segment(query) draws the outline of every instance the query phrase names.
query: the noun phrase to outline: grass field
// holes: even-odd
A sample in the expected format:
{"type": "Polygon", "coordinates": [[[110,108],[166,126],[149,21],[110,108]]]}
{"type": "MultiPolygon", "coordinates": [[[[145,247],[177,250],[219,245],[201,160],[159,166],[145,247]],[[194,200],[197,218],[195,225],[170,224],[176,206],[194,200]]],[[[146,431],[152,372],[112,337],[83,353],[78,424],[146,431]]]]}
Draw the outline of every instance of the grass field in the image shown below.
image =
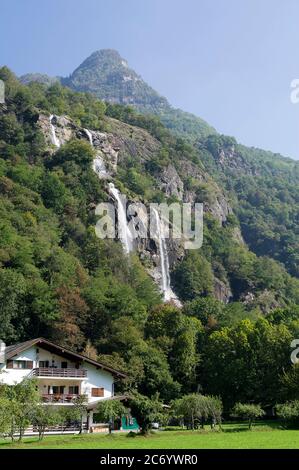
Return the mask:
{"type": "Polygon", "coordinates": [[[208,428],[204,431],[168,430],[155,432],[146,437],[139,435],[135,437],[129,437],[124,433],[116,433],[112,435],[90,434],[80,435],[74,435],[46,436],[43,441],[39,442],[36,437],[25,438],[22,443],[12,443],[8,440],[0,440],[0,449],[5,449],[9,448],[14,449],[19,448],[26,449],[49,449],[54,448],[77,449],[197,449],[290,449],[294,448],[299,449],[299,430],[282,430],[276,423],[272,425],[266,424],[261,424],[254,427],[250,432],[244,424],[224,425],[222,432],[208,430],[208,428]]]}

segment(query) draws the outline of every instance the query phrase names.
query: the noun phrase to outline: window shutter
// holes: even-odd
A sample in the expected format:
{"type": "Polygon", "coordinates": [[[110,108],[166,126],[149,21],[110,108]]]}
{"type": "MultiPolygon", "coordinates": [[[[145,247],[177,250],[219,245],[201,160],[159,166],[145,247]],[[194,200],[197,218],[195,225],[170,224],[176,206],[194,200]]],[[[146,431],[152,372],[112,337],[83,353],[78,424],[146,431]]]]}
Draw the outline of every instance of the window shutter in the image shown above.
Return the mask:
{"type": "Polygon", "coordinates": [[[104,397],[104,388],[93,388],[92,387],[91,392],[92,397],[104,397]]]}
{"type": "Polygon", "coordinates": [[[13,360],[7,360],[7,369],[12,369],[13,367],[13,360]]]}

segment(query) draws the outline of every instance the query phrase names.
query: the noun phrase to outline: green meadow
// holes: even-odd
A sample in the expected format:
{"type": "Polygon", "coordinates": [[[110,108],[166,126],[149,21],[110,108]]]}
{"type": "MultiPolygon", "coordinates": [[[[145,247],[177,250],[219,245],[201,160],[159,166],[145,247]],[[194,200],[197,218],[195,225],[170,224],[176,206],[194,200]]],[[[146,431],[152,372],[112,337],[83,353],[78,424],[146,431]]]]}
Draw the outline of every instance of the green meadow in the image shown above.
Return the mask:
{"type": "Polygon", "coordinates": [[[280,428],[278,424],[260,424],[253,427],[251,431],[248,430],[246,424],[225,424],[222,431],[208,429],[197,431],[190,431],[178,429],[168,429],[164,431],[158,431],[151,433],[147,436],[137,435],[133,436],[125,433],[115,433],[111,435],[97,434],[69,435],[45,436],[41,442],[35,437],[24,438],[22,443],[12,443],[8,440],[0,440],[0,449],[55,449],[59,448],[64,449],[299,449],[299,430],[287,430],[280,428]]]}

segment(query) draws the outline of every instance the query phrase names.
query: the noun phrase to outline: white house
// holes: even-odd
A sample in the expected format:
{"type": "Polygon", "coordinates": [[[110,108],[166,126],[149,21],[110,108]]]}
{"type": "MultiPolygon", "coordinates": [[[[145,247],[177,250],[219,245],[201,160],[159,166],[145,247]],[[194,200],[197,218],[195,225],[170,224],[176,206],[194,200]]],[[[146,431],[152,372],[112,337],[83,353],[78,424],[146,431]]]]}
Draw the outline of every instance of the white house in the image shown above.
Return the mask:
{"type": "Polygon", "coordinates": [[[0,351],[0,382],[11,385],[21,382],[26,377],[31,377],[37,380],[42,402],[56,406],[72,406],[74,398],[81,394],[86,396],[88,414],[86,422],[88,430],[92,423],[93,412],[100,400],[114,398],[114,381],[125,378],[125,374],[99,362],[55,344],[43,338],[37,338],[25,342],[6,347],[0,351]]]}

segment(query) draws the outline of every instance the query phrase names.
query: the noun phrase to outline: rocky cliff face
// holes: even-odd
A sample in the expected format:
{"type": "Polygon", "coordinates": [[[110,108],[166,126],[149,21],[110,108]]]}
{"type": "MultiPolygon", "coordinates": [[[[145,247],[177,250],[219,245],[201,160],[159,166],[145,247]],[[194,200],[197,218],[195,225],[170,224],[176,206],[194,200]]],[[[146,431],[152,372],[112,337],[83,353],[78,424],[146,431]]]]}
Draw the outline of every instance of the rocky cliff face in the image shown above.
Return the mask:
{"type": "Polygon", "coordinates": [[[236,149],[234,145],[225,148],[221,148],[216,156],[216,161],[219,166],[223,169],[229,169],[233,173],[244,173],[248,175],[256,176],[260,175],[258,169],[251,165],[249,161],[239,152],[236,149]]]}
{"type": "MultiPolygon", "coordinates": [[[[107,180],[106,189],[111,198],[108,182],[113,182],[118,170],[118,166],[125,166],[128,156],[135,159],[141,163],[146,163],[156,156],[161,148],[160,142],[149,134],[146,130],[129,125],[111,118],[105,117],[105,128],[109,128],[109,132],[97,131],[83,128],[78,126],[68,116],[48,116],[40,113],[38,124],[45,136],[50,152],[54,151],[56,147],[64,144],[74,138],[87,140],[94,147],[96,154],[94,162],[94,169],[100,178],[107,180]],[[53,132],[56,137],[53,142],[53,132]]],[[[169,164],[155,175],[157,187],[165,194],[166,198],[173,198],[178,201],[194,203],[198,202],[197,193],[184,187],[183,177],[191,176],[204,183],[210,181],[208,175],[191,162],[183,159],[176,168],[173,164],[169,164]]],[[[140,239],[134,242],[142,262],[147,266],[149,272],[158,284],[162,285],[162,264],[166,262],[161,255],[161,247],[158,239],[140,239]]],[[[229,204],[220,189],[213,183],[215,187],[215,196],[212,201],[204,202],[204,212],[209,213],[222,224],[226,221],[227,217],[232,211],[229,204]]],[[[167,255],[168,270],[171,270],[184,256],[183,244],[178,240],[169,239],[164,242],[167,255]]],[[[231,298],[230,287],[215,277],[214,287],[216,298],[225,302],[231,298]]],[[[149,214],[144,213],[144,219],[149,214]]]]}

